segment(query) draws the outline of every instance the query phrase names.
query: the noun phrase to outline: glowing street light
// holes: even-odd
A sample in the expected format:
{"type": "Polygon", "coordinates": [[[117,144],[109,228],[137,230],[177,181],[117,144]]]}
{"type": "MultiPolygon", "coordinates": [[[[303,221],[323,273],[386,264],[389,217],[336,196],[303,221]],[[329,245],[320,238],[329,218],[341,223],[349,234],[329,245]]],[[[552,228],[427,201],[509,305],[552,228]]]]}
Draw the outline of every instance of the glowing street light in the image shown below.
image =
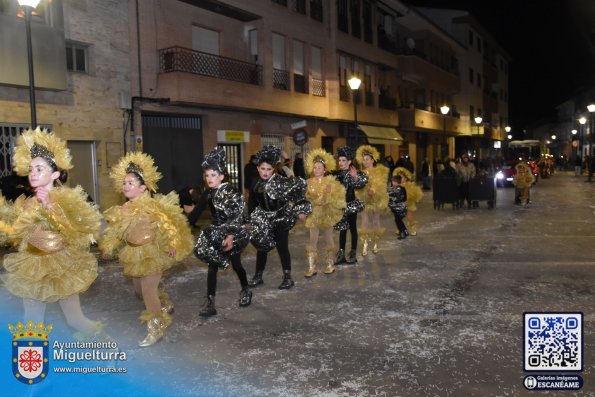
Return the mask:
{"type": "Polygon", "coordinates": [[[357,107],[357,101],[359,92],[359,88],[361,84],[361,80],[357,76],[353,76],[348,80],[348,84],[352,92],[352,96],[354,108],[354,124],[355,144],[356,148],[358,145],[358,130],[357,107]]]}
{"type": "Polygon", "coordinates": [[[450,109],[446,104],[442,106],[441,105],[440,110],[443,116],[443,140],[442,157],[443,159],[447,157],[447,153],[448,149],[447,148],[446,127],[446,116],[450,110],[450,109]]]}
{"type": "Polygon", "coordinates": [[[482,124],[483,118],[480,116],[478,116],[474,118],[474,120],[477,126],[477,135],[479,136],[480,133],[479,132],[480,130],[479,129],[481,122],[482,124]]]}
{"type": "Polygon", "coordinates": [[[588,166],[588,182],[591,182],[592,178],[594,163],[593,154],[594,156],[593,149],[593,112],[595,112],[595,104],[588,104],[587,108],[590,114],[589,138],[589,160],[587,164],[588,166]]]}

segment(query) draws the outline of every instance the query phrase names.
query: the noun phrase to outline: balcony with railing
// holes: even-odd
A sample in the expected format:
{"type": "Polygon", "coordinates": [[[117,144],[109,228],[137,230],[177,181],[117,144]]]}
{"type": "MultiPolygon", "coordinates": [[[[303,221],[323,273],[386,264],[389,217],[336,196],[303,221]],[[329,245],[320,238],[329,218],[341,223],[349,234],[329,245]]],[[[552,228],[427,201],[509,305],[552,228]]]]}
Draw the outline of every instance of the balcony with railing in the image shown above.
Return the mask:
{"type": "Polygon", "coordinates": [[[159,73],[183,72],[255,85],[262,85],[262,66],[247,62],[180,47],[169,47],[159,51],[159,73]]]}
{"type": "Polygon", "coordinates": [[[290,86],[289,72],[286,70],[277,69],[273,69],[273,87],[280,90],[286,90],[288,91],[290,89],[289,84],[290,86]]]}
{"type": "Polygon", "coordinates": [[[312,77],[314,78],[311,78],[311,92],[313,96],[324,97],[326,96],[326,84],[324,80],[317,78],[312,77]]]}

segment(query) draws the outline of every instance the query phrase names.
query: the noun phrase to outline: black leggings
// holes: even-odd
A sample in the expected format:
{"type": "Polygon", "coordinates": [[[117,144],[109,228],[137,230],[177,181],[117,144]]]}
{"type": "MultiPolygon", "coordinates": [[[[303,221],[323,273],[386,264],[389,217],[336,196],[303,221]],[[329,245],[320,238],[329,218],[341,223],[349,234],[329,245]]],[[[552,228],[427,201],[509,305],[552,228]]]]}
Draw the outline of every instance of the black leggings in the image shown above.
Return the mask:
{"type": "Polygon", "coordinates": [[[404,217],[403,217],[399,215],[395,212],[393,212],[395,223],[399,232],[404,232],[406,229],[406,227],[403,220],[404,217]]]}
{"type": "MultiPolygon", "coordinates": [[[[237,254],[230,257],[233,270],[234,270],[237,275],[240,282],[242,288],[247,288],[248,284],[246,272],[241,263],[240,254],[237,254]]],[[[216,293],[217,281],[217,273],[220,266],[209,264],[208,268],[207,283],[207,295],[212,295],[213,297],[216,293]]]]}
{"type": "MultiPolygon", "coordinates": [[[[351,249],[356,251],[357,247],[358,234],[357,227],[357,214],[348,214],[347,219],[349,226],[349,230],[351,234],[351,249]]],[[[341,230],[340,233],[339,248],[344,250],[346,245],[347,235],[347,230],[341,230]]]]}
{"type": "MultiPolygon", "coordinates": [[[[283,271],[291,271],[291,260],[288,245],[289,230],[275,231],[274,236],[276,244],[276,249],[279,255],[283,271]]],[[[257,251],[256,262],[256,272],[263,272],[266,265],[268,252],[264,251],[257,251]]]]}

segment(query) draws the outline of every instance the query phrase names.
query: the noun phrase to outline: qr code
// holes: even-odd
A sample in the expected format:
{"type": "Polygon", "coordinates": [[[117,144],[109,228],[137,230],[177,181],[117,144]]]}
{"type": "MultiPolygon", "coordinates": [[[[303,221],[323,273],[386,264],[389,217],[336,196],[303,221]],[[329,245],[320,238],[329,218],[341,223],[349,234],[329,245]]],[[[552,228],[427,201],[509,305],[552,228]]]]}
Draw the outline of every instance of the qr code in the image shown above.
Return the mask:
{"type": "Polygon", "coordinates": [[[582,325],[583,313],[524,313],[524,371],[582,371],[583,356],[582,351],[583,346],[582,325]]]}

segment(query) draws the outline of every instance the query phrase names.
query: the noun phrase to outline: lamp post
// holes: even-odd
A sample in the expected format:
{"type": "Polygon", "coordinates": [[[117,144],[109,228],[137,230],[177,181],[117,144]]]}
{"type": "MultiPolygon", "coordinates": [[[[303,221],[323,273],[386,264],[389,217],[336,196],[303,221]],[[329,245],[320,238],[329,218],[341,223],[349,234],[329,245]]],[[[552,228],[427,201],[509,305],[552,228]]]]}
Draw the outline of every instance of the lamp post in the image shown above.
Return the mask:
{"type": "Polygon", "coordinates": [[[478,152],[478,158],[480,157],[479,154],[481,147],[481,141],[479,137],[480,133],[480,124],[482,123],[483,119],[481,116],[478,116],[474,118],[474,120],[477,126],[477,132],[479,149],[478,152]]]}
{"type": "Polygon", "coordinates": [[[593,112],[595,112],[595,104],[588,104],[587,108],[590,114],[589,137],[589,148],[588,152],[589,156],[589,160],[587,165],[588,167],[588,182],[592,182],[592,178],[594,163],[593,154],[593,112]]]}
{"type": "Polygon", "coordinates": [[[447,157],[448,147],[446,135],[446,116],[450,109],[446,104],[442,106],[441,105],[440,110],[443,116],[443,142],[442,155],[442,159],[444,159],[447,157]]]}
{"type": "Polygon", "coordinates": [[[583,140],[584,134],[585,124],[587,120],[585,117],[581,117],[578,119],[580,126],[581,124],[580,138],[580,142],[579,146],[580,146],[579,152],[582,159],[583,153],[583,144],[584,146],[583,140]]]}
{"type": "Polygon", "coordinates": [[[355,143],[355,147],[358,148],[358,130],[357,107],[357,95],[359,92],[359,88],[361,84],[361,80],[356,76],[352,76],[348,81],[349,86],[352,91],[352,96],[354,107],[354,125],[355,143]]]}
{"type": "Polygon", "coordinates": [[[25,21],[27,44],[28,63],[29,81],[29,90],[31,114],[31,128],[34,129],[37,127],[36,114],[35,89],[34,77],[33,60],[31,33],[31,16],[33,11],[39,4],[40,0],[18,0],[18,2],[25,14],[25,21]]]}

